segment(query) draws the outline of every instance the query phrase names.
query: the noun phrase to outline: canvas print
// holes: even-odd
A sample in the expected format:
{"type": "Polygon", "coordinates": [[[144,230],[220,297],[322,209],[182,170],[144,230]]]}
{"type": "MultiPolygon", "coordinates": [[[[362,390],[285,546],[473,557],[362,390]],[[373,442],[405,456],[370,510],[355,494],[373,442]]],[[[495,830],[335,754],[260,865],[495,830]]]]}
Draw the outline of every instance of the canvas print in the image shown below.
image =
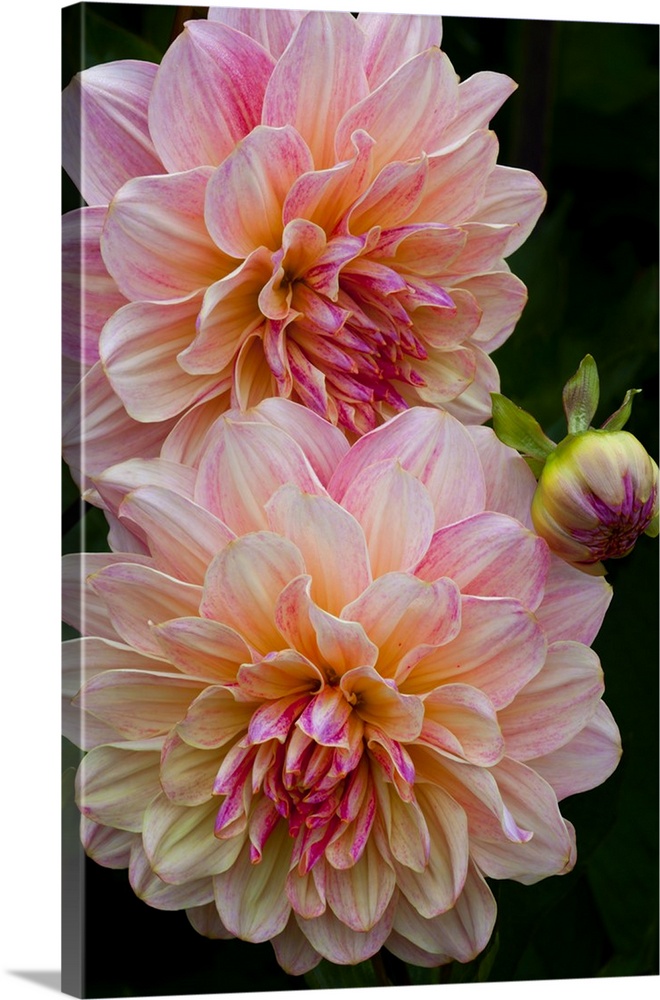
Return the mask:
{"type": "Polygon", "coordinates": [[[63,990],[81,998],[657,976],[657,625],[658,31],[653,25],[509,20],[396,13],[82,3],[62,10],[63,260],[63,990]]]}

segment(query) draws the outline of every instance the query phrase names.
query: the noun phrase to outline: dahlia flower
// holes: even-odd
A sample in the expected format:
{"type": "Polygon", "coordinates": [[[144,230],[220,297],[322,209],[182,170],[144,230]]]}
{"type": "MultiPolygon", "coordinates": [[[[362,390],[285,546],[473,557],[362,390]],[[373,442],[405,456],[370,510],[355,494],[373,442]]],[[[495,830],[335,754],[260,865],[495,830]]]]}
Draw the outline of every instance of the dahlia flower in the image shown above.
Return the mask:
{"type": "Polygon", "coordinates": [[[369,959],[382,945],[407,962],[431,966],[474,958],[488,943],[497,911],[487,878],[531,883],[569,870],[575,862],[575,832],[559,811],[558,800],[599,784],[616,768],[620,751],[617,727],[602,700],[603,680],[598,658],[590,648],[612,593],[603,577],[587,577],[555,556],[530,528],[529,508],[536,482],[525,462],[484,427],[467,427],[445,411],[415,406],[363,436],[351,448],[338,428],[290,400],[269,398],[251,410],[231,410],[212,425],[196,468],[164,458],[127,461],[99,475],[95,484],[104,503],[122,525],[128,551],[82,556],[84,594],[78,603],[79,558],[68,560],[67,618],[84,636],[67,644],[64,685],[66,734],[86,750],[76,781],[83,844],[101,865],[127,869],[135,893],[154,908],[184,909],[201,934],[272,943],[282,968],[301,975],[323,958],[346,965],[369,959]]]}
{"type": "Polygon", "coordinates": [[[526,301],[526,289],[504,261],[526,238],[543,208],[546,193],[530,172],[497,165],[498,142],[488,123],[516,85],[501,73],[481,72],[460,83],[441,45],[439,17],[211,8],[208,20],[190,20],[158,65],[131,60],[98,65],[77,75],[64,92],[64,164],[88,205],[65,218],[65,344],[68,396],[65,421],[65,454],[77,477],[83,464],[92,475],[126,458],[155,456],[175,422],[194,452],[211,422],[228,407],[249,408],[268,396],[290,397],[356,437],[412,405],[444,406],[466,422],[480,423],[490,415],[489,391],[498,389],[498,376],[489,354],[509,336],[526,301]]]}

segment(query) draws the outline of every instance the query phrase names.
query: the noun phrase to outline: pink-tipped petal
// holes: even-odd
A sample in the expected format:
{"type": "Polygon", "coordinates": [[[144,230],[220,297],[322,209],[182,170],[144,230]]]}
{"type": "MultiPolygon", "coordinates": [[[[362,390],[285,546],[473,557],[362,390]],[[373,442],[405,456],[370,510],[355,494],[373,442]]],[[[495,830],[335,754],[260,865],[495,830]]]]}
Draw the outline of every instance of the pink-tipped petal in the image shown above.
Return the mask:
{"type": "Polygon", "coordinates": [[[485,597],[511,597],[517,599],[530,610],[534,611],[542,600],[550,559],[549,551],[544,541],[517,521],[504,515],[486,511],[440,529],[434,534],[427,552],[414,571],[419,579],[431,581],[446,576],[455,581],[462,593],[485,597]]]}
{"type": "Polygon", "coordinates": [[[489,71],[482,71],[476,73],[459,84],[456,114],[443,136],[445,144],[453,143],[475,130],[486,128],[495,114],[506,100],[517,88],[517,84],[505,75],[489,71]]]}
{"type": "Polygon", "coordinates": [[[209,166],[171,175],[137,178],[128,182],[117,193],[108,210],[101,239],[103,261],[123,294],[131,300],[167,300],[185,296],[204,287],[233,270],[237,262],[223,253],[213,242],[204,224],[204,206],[207,184],[213,172],[209,166]]]}
{"type": "Polygon", "coordinates": [[[149,105],[149,128],[154,144],[168,171],[172,173],[206,165],[218,165],[260,121],[263,96],[275,61],[256,41],[218,21],[191,20],[187,22],[184,29],[166,52],[156,75],[149,105]]]}
{"type": "Polygon", "coordinates": [[[473,295],[481,312],[480,322],[473,335],[473,342],[489,353],[493,351],[508,339],[519,319],[528,297],[526,287],[521,280],[509,271],[495,271],[490,273],[475,276],[461,281],[461,288],[473,295]]]}
{"type": "Polygon", "coordinates": [[[209,7],[208,20],[221,22],[253,38],[277,59],[282,55],[297,27],[304,16],[304,11],[292,10],[276,10],[209,7]]]}
{"type": "Polygon", "coordinates": [[[537,611],[537,618],[547,634],[549,641],[562,640],[573,640],[588,645],[592,643],[600,628],[613,594],[612,587],[603,576],[589,576],[552,554],[546,583],[544,599],[537,611]]]}
{"type": "Polygon", "coordinates": [[[133,177],[163,173],[164,169],[152,141],[147,122],[147,111],[154,78],[158,68],[155,64],[134,60],[122,60],[92,67],[75,76],[63,93],[62,129],[64,167],[89,205],[107,205],[121,185],[133,177]]]}
{"type": "MultiPolygon", "coordinates": [[[[330,14],[312,10],[304,17],[288,47],[276,65],[266,91],[262,120],[264,124],[274,126],[293,125],[307,143],[317,169],[333,166],[336,161],[333,148],[335,131],[343,114],[368,93],[368,86],[362,65],[363,36],[353,17],[345,12],[330,14]]],[[[341,159],[351,156],[349,148],[341,159]]]]}
{"type": "Polygon", "coordinates": [[[358,17],[358,23],[366,36],[364,63],[371,90],[375,89],[405,62],[432,46],[439,47],[442,39],[442,22],[440,16],[409,15],[405,14],[395,15],[362,11],[358,17]]]}

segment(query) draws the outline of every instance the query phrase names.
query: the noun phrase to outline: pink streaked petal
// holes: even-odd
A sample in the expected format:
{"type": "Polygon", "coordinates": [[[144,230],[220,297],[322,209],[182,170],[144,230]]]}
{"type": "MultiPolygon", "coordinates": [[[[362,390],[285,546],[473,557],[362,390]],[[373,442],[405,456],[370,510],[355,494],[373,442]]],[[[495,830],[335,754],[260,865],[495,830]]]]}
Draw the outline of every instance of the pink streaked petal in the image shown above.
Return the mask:
{"type": "Polygon", "coordinates": [[[434,534],[427,552],[413,572],[421,579],[430,581],[449,576],[457,585],[462,593],[485,597],[513,597],[530,610],[534,611],[542,600],[550,559],[549,551],[544,541],[517,521],[504,515],[486,511],[440,529],[434,534]]]}
{"type": "MultiPolygon", "coordinates": [[[[473,341],[489,354],[506,341],[513,330],[525,306],[528,297],[526,287],[520,279],[508,271],[497,271],[461,280],[461,287],[475,298],[481,313],[481,318],[478,326],[473,335],[473,341]]],[[[456,293],[452,288],[452,296],[456,293]]]]}
{"type": "Polygon", "coordinates": [[[482,202],[488,179],[495,167],[498,151],[498,142],[494,133],[486,130],[478,130],[470,133],[462,142],[428,157],[428,176],[421,201],[409,218],[408,222],[440,222],[450,225],[457,225],[473,217],[482,202]]]}
{"type": "Polygon", "coordinates": [[[328,908],[322,915],[309,921],[296,915],[296,919],[300,928],[314,949],[325,959],[339,965],[355,965],[372,957],[386,941],[391,929],[398,895],[395,891],[383,916],[368,932],[356,931],[349,927],[328,908]]]}
{"type": "Polygon", "coordinates": [[[372,174],[371,153],[374,141],[364,130],[358,130],[350,137],[355,153],[352,158],[323,170],[318,170],[305,173],[295,181],[286,197],[283,209],[283,217],[285,224],[295,218],[310,218],[330,236],[340,224],[349,208],[362,193],[372,174]]]}
{"type": "Polygon", "coordinates": [[[562,874],[570,870],[575,862],[575,834],[571,825],[561,817],[555,795],[550,785],[528,766],[506,757],[491,769],[491,774],[495,777],[504,802],[518,822],[534,833],[533,837],[525,843],[513,845],[483,841],[476,837],[471,838],[473,859],[486,876],[497,878],[511,878],[526,885],[533,884],[552,874],[562,874]]]}
{"type": "Polygon", "coordinates": [[[615,771],[621,757],[621,737],[615,721],[608,707],[601,701],[585,727],[568,743],[546,755],[534,759],[528,764],[550,784],[559,800],[595,787],[605,781],[615,771]]]}
{"type": "Polygon", "coordinates": [[[454,418],[445,412],[424,407],[418,407],[397,415],[385,424],[360,439],[340,463],[328,486],[329,494],[341,502],[350,484],[362,469],[384,459],[398,460],[403,468],[421,480],[431,496],[436,515],[436,526],[451,523],[484,509],[485,493],[484,477],[478,455],[466,429],[454,418]],[[464,486],[459,495],[454,488],[457,476],[464,486]]]}
{"type": "Polygon", "coordinates": [[[442,35],[442,22],[440,16],[398,15],[368,12],[363,11],[358,16],[358,24],[365,34],[367,39],[364,56],[364,64],[371,91],[375,89],[404,63],[419,53],[433,46],[440,47],[442,35]]]}
{"type": "Polygon", "coordinates": [[[445,754],[417,744],[410,749],[418,779],[443,788],[464,810],[468,819],[469,837],[478,837],[485,842],[520,845],[530,840],[534,834],[518,825],[503,801],[502,795],[490,769],[455,760],[445,754]]]}
{"type": "Polygon", "coordinates": [[[189,703],[206,687],[207,682],[180,674],[125,670],[108,670],[91,678],[81,690],[75,701],[113,727],[127,740],[148,740],[166,733],[185,716],[189,703]]]}
{"type": "MultiPolygon", "coordinates": [[[[307,406],[313,411],[328,420],[332,419],[333,415],[331,400],[326,389],[326,377],[316,366],[311,363],[295,341],[288,339],[288,361],[294,381],[294,386],[296,395],[303,405],[307,406]]],[[[336,407],[333,413],[336,419],[336,407]]]]}
{"type": "Polygon", "coordinates": [[[231,868],[213,878],[216,903],[221,920],[229,931],[242,939],[254,942],[267,941],[283,931],[288,921],[291,908],[285,889],[290,862],[292,843],[286,824],[281,820],[264,845],[262,856],[258,864],[251,864],[249,845],[245,846],[236,859],[231,868]]]}
{"type": "Polygon", "coordinates": [[[428,169],[427,157],[422,156],[410,162],[395,161],[386,163],[363,196],[357,200],[347,217],[347,223],[353,233],[366,233],[374,226],[378,225],[385,229],[398,226],[407,220],[420,202],[427,177],[428,169]]]}
{"type": "Polygon", "coordinates": [[[459,84],[456,114],[443,136],[444,144],[454,143],[476,130],[486,128],[495,114],[507,99],[517,88],[517,84],[505,75],[489,71],[482,71],[471,76],[459,84]]]}
{"type": "Polygon", "coordinates": [[[297,27],[304,16],[304,11],[249,9],[209,7],[208,21],[219,21],[253,38],[277,59],[282,55],[297,27]]]}
{"type": "Polygon", "coordinates": [[[143,843],[145,852],[153,871],[163,880],[174,885],[184,885],[190,881],[215,875],[231,867],[239,854],[244,838],[239,836],[230,841],[217,839],[214,835],[214,826],[219,804],[216,798],[197,806],[182,806],[171,802],[163,792],[152,801],[145,813],[143,831],[143,843]]]}
{"type": "Polygon", "coordinates": [[[145,533],[155,568],[189,583],[202,584],[208,567],[212,559],[235,535],[225,524],[204,508],[170,490],[155,486],[151,487],[145,486],[134,491],[125,498],[119,509],[119,516],[135,524],[145,533]]]}
{"type": "Polygon", "coordinates": [[[296,545],[303,558],[305,570],[312,578],[310,596],[320,607],[337,616],[343,607],[358,596],[371,582],[369,559],[364,534],[359,524],[349,512],[325,495],[311,495],[292,483],[286,483],[274,494],[265,506],[271,530],[286,537],[296,545]]]}
{"type": "Polygon", "coordinates": [[[321,494],[325,493],[303,451],[285,431],[273,425],[261,422],[236,421],[228,417],[218,421],[207,436],[205,449],[201,459],[195,491],[195,501],[212,512],[238,534],[269,527],[266,504],[283,483],[291,482],[308,494],[321,494]]]}
{"type": "Polygon", "coordinates": [[[150,624],[163,622],[175,618],[197,614],[202,596],[202,587],[182,582],[152,568],[132,562],[125,562],[112,565],[107,565],[93,575],[89,582],[91,589],[106,603],[113,624],[123,639],[141,652],[161,657],[162,650],[152,633],[150,624]]]}
{"type": "Polygon", "coordinates": [[[323,958],[312,946],[297,924],[294,914],[292,913],[285,929],[271,940],[272,945],[279,965],[290,975],[302,975],[316,967],[323,958]]]}
{"type": "Polygon", "coordinates": [[[128,868],[130,861],[130,854],[133,844],[142,840],[139,834],[104,826],[88,819],[82,814],[80,826],[80,834],[81,842],[86,854],[96,862],[104,867],[116,869],[128,868]]]}
{"type": "Polygon", "coordinates": [[[205,217],[209,232],[219,247],[233,257],[244,258],[259,246],[264,246],[272,251],[279,250],[283,231],[282,208],[289,189],[299,176],[314,167],[308,146],[295,128],[285,122],[282,128],[273,128],[262,125],[255,128],[231,153],[214,172],[208,185],[206,200],[205,217]]]}
{"type": "Polygon", "coordinates": [[[254,711],[248,728],[247,739],[250,745],[267,743],[272,740],[276,740],[280,743],[284,743],[292,727],[310,700],[308,693],[290,695],[271,701],[266,702],[254,711]]]}
{"type": "Polygon", "coordinates": [[[496,270],[503,270],[502,258],[507,250],[508,244],[515,230],[515,223],[490,223],[471,221],[463,224],[462,228],[468,236],[464,249],[453,262],[450,270],[456,284],[461,284],[461,277],[496,270]]]}
{"type": "Polygon", "coordinates": [[[337,153],[340,158],[347,155],[349,138],[355,129],[362,128],[378,141],[374,149],[374,168],[378,169],[388,162],[396,160],[407,160],[438,148],[441,135],[454,116],[457,102],[458,82],[450,60],[437,48],[429,48],[408,61],[367,97],[349,109],[338,125],[335,143],[337,153]],[[416,95],[414,106],[405,98],[412,93],[416,95]]]}
{"type": "Polygon", "coordinates": [[[223,758],[223,752],[216,749],[205,750],[189,745],[174,731],[165,739],[160,764],[160,781],[162,789],[170,800],[178,805],[195,806],[210,800],[213,794],[214,780],[223,758]]]}
{"type": "Polygon", "coordinates": [[[214,898],[211,878],[194,879],[181,885],[171,885],[161,879],[154,873],[141,843],[137,842],[132,849],[129,871],[129,880],[131,887],[137,896],[150,906],[160,910],[171,911],[208,904],[214,898]]]}
{"type": "Polygon", "coordinates": [[[466,234],[458,227],[421,223],[409,224],[382,231],[374,248],[370,253],[374,257],[385,261],[393,259],[397,270],[407,272],[416,277],[423,276],[433,277],[443,273],[462,249],[466,241],[466,234]]]}
{"type": "Polygon", "coordinates": [[[230,274],[211,285],[204,295],[195,330],[189,346],[182,350],[178,358],[181,367],[191,374],[206,374],[223,371],[235,358],[242,345],[254,333],[261,330],[264,319],[259,307],[259,293],[272,275],[271,255],[263,246],[253,252],[230,274]]]}
{"type": "Polygon", "coordinates": [[[269,532],[254,532],[231,542],[211,563],[206,578],[200,612],[203,616],[217,620],[235,629],[262,655],[285,648],[285,642],[275,624],[275,611],[281,592],[290,581],[304,573],[303,559],[297,548],[289,541],[269,532]]]}
{"type": "Polygon", "coordinates": [[[480,766],[489,767],[500,760],[504,752],[504,743],[497,714],[489,698],[475,687],[461,684],[446,684],[432,691],[424,700],[424,722],[420,736],[420,741],[456,758],[480,766]]]}
{"type": "Polygon", "coordinates": [[[499,391],[500,387],[499,373],[497,367],[486,353],[478,348],[472,342],[470,349],[476,364],[473,380],[467,388],[455,399],[446,401],[443,405],[446,410],[467,426],[482,423],[490,418],[492,414],[492,403],[490,393],[499,391]]]}
{"type": "Polygon", "coordinates": [[[529,171],[499,165],[494,168],[487,182],[483,200],[473,216],[474,221],[493,224],[514,222],[516,227],[509,238],[504,256],[510,255],[525,241],[534,227],[546,204],[547,193],[535,175],[529,171]]]}
{"type": "MultiPolygon", "coordinates": [[[[94,487],[106,509],[117,515],[122,502],[128,494],[143,487],[150,486],[167,489],[184,498],[192,499],[195,477],[194,470],[180,464],[160,458],[143,459],[136,458],[109,467],[93,479],[94,487]]],[[[142,538],[144,534],[133,532],[142,538]]]]}
{"type": "Polygon", "coordinates": [[[361,623],[369,637],[379,649],[377,671],[383,677],[397,677],[413,668],[414,663],[432,648],[443,644],[455,637],[460,627],[460,597],[458,589],[451,580],[438,580],[430,585],[408,574],[393,572],[378,578],[358,599],[343,610],[342,618],[355,620],[361,623]]]}
{"type": "MultiPolygon", "coordinates": [[[[381,772],[381,777],[387,776],[397,798],[406,803],[410,803],[414,799],[413,785],[415,778],[415,769],[410,755],[405,746],[392,738],[376,725],[366,725],[364,733],[372,765],[378,765],[381,772]]],[[[411,748],[416,744],[408,744],[411,748]]]]}
{"type": "Polygon", "coordinates": [[[237,262],[220,251],[209,235],[204,222],[204,206],[207,183],[213,172],[209,166],[171,175],[137,178],[128,182],[118,191],[109,208],[101,239],[101,247],[105,264],[123,294],[131,300],[166,300],[182,297],[208,285],[233,269],[237,262]]]}
{"type": "Polygon", "coordinates": [[[348,747],[349,743],[347,728],[347,722],[352,710],[351,705],[339,688],[326,686],[320,691],[314,695],[297,721],[297,725],[305,734],[318,743],[324,746],[348,747]]]}
{"type": "Polygon", "coordinates": [[[444,790],[429,784],[420,784],[416,791],[417,801],[424,815],[430,834],[430,850],[428,862],[423,872],[418,872],[413,869],[395,862],[396,881],[403,895],[412,904],[422,917],[431,918],[450,909],[455,903],[463,889],[468,869],[468,839],[465,813],[444,790]]]}
{"type": "Polygon", "coordinates": [[[159,774],[161,741],[154,741],[158,746],[151,745],[149,749],[134,749],[131,744],[114,746],[100,746],[87,753],[81,762],[76,778],[76,802],[83,816],[102,824],[133,832],[141,832],[144,812],[149,803],[160,791],[159,774]]]}
{"type": "Polygon", "coordinates": [[[576,642],[557,642],[549,645],[545,666],[498,716],[507,747],[507,754],[521,761],[546,755],[568,743],[588,724],[602,696],[604,689],[603,674],[598,656],[588,647],[576,642]]]}
{"type": "Polygon", "coordinates": [[[244,663],[240,668],[236,679],[242,691],[252,698],[273,700],[289,695],[318,691],[325,684],[321,671],[304,656],[289,649],[270,655],[255,663],[244,663]]]}
{"type": "Polygon", "coordinates": [[[233,935],[225,928],[220,919],[214,899],[206,905],[189,908],[185,911],[190,923],[199,934],[210,939],[219,940],[228,940],[233,938],[233,935]]]}
{"type": "Polygon", "coordinates": [[[274,63],[273,57],[251,38],[217,21],[192,20],[187,22],[182,32],[166,52],[156,75],[149,105],[149,127],[154,144],[168,171],[172,173],[205,165],[218,165],[259,122],[263,98],[274,63]]]}
{"type": "Polygon", "coordinates": [[[547,634],[549,641],[562,640],[573,640],[588,645],[592,643],[600,628],[613,594],[612,587],[604,577],[589,576],[552,554],[546,583],[544,599],[537,611],[537,618],[547,634]]]}
{"type": "Polygon", "coordinates": [[[62,619],[84,636],[91,636],[121,641],[121,637],[113,624],[106,603],[89,585],[89,578],[107,566],[116,563],[133,562],[147,564],[151,562],[150,556],[137,556],[132,553],[76,553],[63,555],[62,564],[62,619]]]}
{"type": "Polygon", "coordinates": [[[385,732],[391,739],[406,742],[412,742],[418,737],[421,730],[424,713],[423,703],[417,697],[401,694],[381,676],[375,668],[370,666],[358,666],[342,675],[340,686],[341,690],[349,703],[355,705],[355,710],[365,723],[377,726],[385,732]]]}
{"type": "Polygon", "coordinates": [[[531,515],[531,501],[536,488],[536,480],[528,465],[516,451],[500,442],[491,428],[470,426],[468,430],[477,448],[484,471],[486,482],[486,510],[506,514],[516,519],[528,528],[532,528],[531,515]]]}
{"type": "Polygon", "coordinates": [[[402,898],[398,905],[392,932],[386,943],[386,948],[406,962],[425,967],[435,967],[453,960],[464,962],[471,961],[485,949],[493,931],[497,912],[496,902],[490,889],[474,864],[470,862],[464,888],[455,905],[448,911],[430,919],[424,919],[415,907],[402,898]]]}
{"type": "Polygon", "coordinates": [[[167,658],[184,673],[207,679],[210,683],[231,684],[236,683],[236,676],[240,665],[251,660],[249,648],[241,637],[233,630],[212,620],[195,617],[174,619],[152,627],[153,634],[167,658]]]}
{"type": "Polygon", "coordinates": [[[195,322],[201,306],[201,293],[183,300],[165,303],[149,302],[130,303],[117,311],[105,325],[100,342],[100,354],[111,385],[120,397],[130,416],[139,421],[161,421],[174,416],[202,399],[217,395],[229,387],[229,378],[212,374],[193,378],[179,366],[177,355],[189,345],[195,336],[195,322]]]}
{"type": "Polygon", "coordinates": [[[153,83],[158,67],[152,63],[135,60],[122,60],[92,67],[75,76],[63,93],[62,127],[64,167],[89,205],[107,205],[121,185],[132,177],[164,173],[164,169],[151,139],[147,122],[147,110],[153,83]]]}
{"type": "Polygon", "coordinates": [[[253,704],[237,700],[233,692],[220,685],[205,686],[196,698],[190,700],[184,717],[180,716],[176,726],[176,732],[188,745],[205,750],[215,749],[246,732],[254,708],[253,704]]]}
{"type": "Polygon", "coordinates": [[[63,433],[63,455],[77,483],[82,481],[82,489],[87,487],[85,476],[93,476],[114,465],[138,454],[143,458],[149,458],[157,455],[165,438],[174,425],[173,419],[161,420],[148,424],[139,423],[129,416],[121,400],[110,384],[101,363],[96,362],[65,402],[62,425],[63,433]]]}
{"type": "MultiPolygon", "coordinates": [[[[368,86],[362,65],[363,36],[353,17],[346,12],[325,13],[312,10],[304,17],[288,47],[278,61],[267,88],[263,108],[263,124],[275,126],[293,125],[306,141],[311,151],[316,169],[333,166],[336,161],[333,143],[335,131],[344,113],[368,93],[368,86]]],[[[341,160],[352,155],[348,148],[341,160]]]]}
{"type": "Polygon", "coordinates": [[[523,686],[537,674],[543,665],[546,653],[546,638],[535,617],[516,600],[465,596],[461,600],[462,612],[461,631],[457,637],[429,654],[420,661],[406,679],[402,687],[406,692],[424,694],[442,683],[465,683],[481,689],[491,700],[498,710],[510,703],[523,686]]]}
{"type": "Polygon", "coordinates": [[[327,901],[332,910],[341,921],[356,932],[361,933],[370,931],[384,915],[397,885],[397,880],[392,865],[383,858],[371,837],[358,861],[349,869],[338,870],[331,866],[327,866],[326,893],[327,901]]]}
{"type": "Polygon", "coordinates": [[[349,486],[341,505],[356,518],[364,530],[373,577],[377,578],[391,570],[409,570],[426,551],[433,533],[435,514],[428,492],[421,482],[403,469],[397,461],[386,460],[361,471],[349,486]],[[397,525],[397,531],[392,530],[393,523],[397,525]]]}
{"type": "Polygon", "coordinates": [[[253,412],[254,418],[265,419],[288,433],[302,449],[323,485],[327,485],[335,468],[349,449],[349,444],[344,434],[337,428],[306,408],[292,401],[276,398],[267,398],[253,412]]]}
{"type": "Polygon", "coordinates": [[[100,238],[106,214],[106,208],[95,207],[71,211],[62,217],[62,346],[64,356],[88,367],[98,361],[98,341],[103,326],[109,317],[127,301],[106,269],[100,250],[100,238]]]}
{"type": "Polygon", "coordinates": [[[451,297],[454,307],[422,306],[416,309],[412,316],[415,333],[427,344],[440,350],[455,349],[472,336],[478,327],[481,315],[477,301],[470,293],[463,290],[451,288],[451,297]]]}

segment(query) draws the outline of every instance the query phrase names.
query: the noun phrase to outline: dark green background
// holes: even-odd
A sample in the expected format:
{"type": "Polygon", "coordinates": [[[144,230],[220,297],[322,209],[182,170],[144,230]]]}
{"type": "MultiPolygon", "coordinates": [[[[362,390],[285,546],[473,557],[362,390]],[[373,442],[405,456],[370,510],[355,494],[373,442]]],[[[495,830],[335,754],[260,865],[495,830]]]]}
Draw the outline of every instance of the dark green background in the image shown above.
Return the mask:
{"type": "MultiPolygon", "coordinates": [[[[462,79],[483,68],[508,73],[521,85],[493,122],[501,144],[500,163],[532,169],[548,189],[548,207],[531,237],[509,263],[529,287],[529,303],[513,336],[495,355],[505,394],[536,414],[551,437],[563,434],[561,387],[587,351],[596,356],[601,376],[600,423],[619,405],[627,387],[641,388],[628,427],[657,459],[658,229],[658,34],[657,26],[445,18],[443,46],[462,79]]],[[[600,788],[564,802],[562,810],[578,829],[578,863],[573,873],[528,887],[512,883],[492,883],[499,905],[498,924],[489,949],[473,964],[421,971],[388,959],[384,972],[398,983],[523,980],[648,975],[658,973],[658,543],[643,537],[629,559],[609,566],[615,597],[595,645],[604,665],[607,701],[621,729],[624,754],[616,774],[600,788]]],[[[270,945],[206,941],[191,929],[184,914],[154,911],[134,897],[124,872],[112,872],[86,861],[86,996],[94,997],[226,992],[376,984],[371,963],[345,970],[324,964],[304,980],[286,976],[277,966],[270,945]]],[[[82,65],[129,57],[158,61],[170,40],[177,8],[90,3],[63,10],[63,86],[82,65]]],[[[77,753],[66,743],[64,790],[65,863],[69,866],[77,859],[77,815],[72,802],[72,777],[77,753]]],[[[88,548],[104,548],[103,518],[94,510],[84,518],[88,548]]],[[[65,211],[80,204],[76,191],[65,177],[62,192],[65,211]]],[[[77,551],[81,543],[80,524],[65,532],[65,551],[77,551]]],[[[71,524],[75,489],[65,475],[64,504],[71,524]]]]}

